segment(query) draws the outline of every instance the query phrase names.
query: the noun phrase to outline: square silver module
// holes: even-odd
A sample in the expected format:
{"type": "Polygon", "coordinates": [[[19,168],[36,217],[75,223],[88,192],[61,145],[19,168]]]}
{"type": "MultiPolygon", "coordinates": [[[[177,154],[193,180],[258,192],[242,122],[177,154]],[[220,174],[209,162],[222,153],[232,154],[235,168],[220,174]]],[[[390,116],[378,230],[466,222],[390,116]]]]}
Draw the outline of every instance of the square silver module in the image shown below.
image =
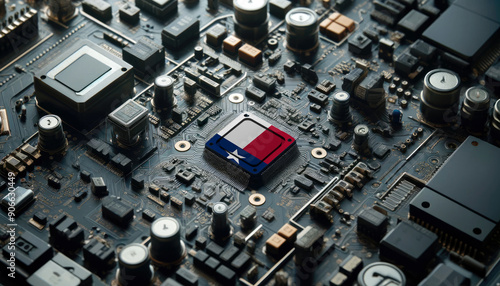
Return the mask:
{"type": "Polygon", "coordinates": [[[112,124],[114,135],[119,142],[126,145],[130,145],[136,142],[138,138],[148,125],[148,109],[142,106],[133,100],[130,99],[108,115],[108,121],[112,124]]]}
{"type": "Polygon", "coordinates": [[[66,122],[79,127],[92,127],[109,113],[118,104],[122,103],[131,97],[134,83],[132,66],[101,48],[88,40],[84,40],[70,47],[63,53],[48,63],[35,74],[34,84],[38,107],[43,111],[59,115],[66,122]]]}

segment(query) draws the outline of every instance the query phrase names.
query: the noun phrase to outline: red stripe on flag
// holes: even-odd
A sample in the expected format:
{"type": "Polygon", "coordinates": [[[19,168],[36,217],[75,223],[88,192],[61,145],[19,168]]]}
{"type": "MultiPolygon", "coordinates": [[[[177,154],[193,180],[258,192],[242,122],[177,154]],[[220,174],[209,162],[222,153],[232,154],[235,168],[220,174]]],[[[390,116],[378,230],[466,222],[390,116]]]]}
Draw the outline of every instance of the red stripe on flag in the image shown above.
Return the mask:
{"type": "Polygon", "coordinates": [[[273,132],[266,130],[246,146],[243,149],[254,156],[261,160],[263,160],[271,154],[272,154],[279,148],[284,139],[273,132]]]}

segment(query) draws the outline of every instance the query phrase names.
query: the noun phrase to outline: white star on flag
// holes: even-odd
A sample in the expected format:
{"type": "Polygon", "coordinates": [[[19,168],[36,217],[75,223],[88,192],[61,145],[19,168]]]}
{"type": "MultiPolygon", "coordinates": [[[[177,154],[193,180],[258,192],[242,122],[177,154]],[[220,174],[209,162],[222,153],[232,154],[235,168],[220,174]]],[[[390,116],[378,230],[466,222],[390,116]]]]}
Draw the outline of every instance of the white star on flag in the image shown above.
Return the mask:
{"type": "Polygon", "coordinates": [[[238,154],[237,148],[235,151],[231,152],[230,152],[226,150],[226,151],[228,154],[227,160],[228,159],[234,159],[238,165],[239,163],[239,159],[244,159],[246,158],[238,154]]]}

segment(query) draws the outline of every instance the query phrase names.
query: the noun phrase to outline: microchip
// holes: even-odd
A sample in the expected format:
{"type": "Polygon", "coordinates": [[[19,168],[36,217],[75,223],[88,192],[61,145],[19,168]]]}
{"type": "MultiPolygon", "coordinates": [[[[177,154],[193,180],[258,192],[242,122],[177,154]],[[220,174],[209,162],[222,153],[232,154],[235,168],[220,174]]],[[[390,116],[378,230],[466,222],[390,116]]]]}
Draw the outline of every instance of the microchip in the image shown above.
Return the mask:
{"type": "Polygon", "coordinates": [[[41,109],[50,113],[58,114],[64,121],[80,127],[90,127],[97,123],[111,111],[118,104],[123,102],[132,95],[134,83],[132,66],[120,59],[112,55],[88,40],[82,40],[67,49],[37,71],[34,78],[35,93],[37,100],[37,106],[41,109]]]}
{"type": "Polygon", "coordinates": [[[130,64],[134,66],[134,68],[144,74],[151,75],[155,73],[157,68],[163,67],[165,64],[164,56],[165,50],[163,46],[147,38],[143,37],[136,44],[132,46],[127,46],[123,48],[123,60],[130,64]]]}
{"type": "Polygon", "coordinates": [[[423,32],[423,38],[431,44],[435,44],[439,47],[461,58],[470,62],[478,58],[486,48],[487,44],[494,39],[500,29],[500,25],[487,18],[465,9],[457,5],[452,5],[430,26],[423,32]]]}
{"type": "MultiPolygon", "coordinates": [[[[213,165],[223,166],[226,170],[234,169],[234,165],[239,169],[250,185],[261,185],[270,179],[273,174],[290,162],[293,158],[294,151],[298,152],[295,139],[290,135],[281,130],[251,113],[246,112],[240,115],[211,138],[205,145],[205,152],[207,159],[211,160],[220,159],[213,165]]],[[[234,178],[238,180],[238,174],[233,174],[234,178]]]]}

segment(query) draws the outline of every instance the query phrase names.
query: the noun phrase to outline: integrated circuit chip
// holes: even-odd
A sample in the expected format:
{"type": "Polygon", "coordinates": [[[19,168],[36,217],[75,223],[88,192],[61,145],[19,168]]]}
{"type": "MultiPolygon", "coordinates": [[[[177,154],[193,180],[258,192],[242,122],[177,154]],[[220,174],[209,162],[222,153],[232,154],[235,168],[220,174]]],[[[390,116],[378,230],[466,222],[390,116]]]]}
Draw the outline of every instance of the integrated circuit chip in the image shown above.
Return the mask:
{"type": "Polygon", "coordinates": [[[224,164],[218,164],[225,167],[223,169],[230,170],[236,167],[243,173],[249,185],[261,185],[271,178],[271,175],[278,171],[283,164],[293,159],[293,153],[297,152],[296,140],[290,135],[281,130],[251,113],[247,112],[240,115],[211,138],[205,145],[205,153],[209,159],[217,158],[224,164]]]}

